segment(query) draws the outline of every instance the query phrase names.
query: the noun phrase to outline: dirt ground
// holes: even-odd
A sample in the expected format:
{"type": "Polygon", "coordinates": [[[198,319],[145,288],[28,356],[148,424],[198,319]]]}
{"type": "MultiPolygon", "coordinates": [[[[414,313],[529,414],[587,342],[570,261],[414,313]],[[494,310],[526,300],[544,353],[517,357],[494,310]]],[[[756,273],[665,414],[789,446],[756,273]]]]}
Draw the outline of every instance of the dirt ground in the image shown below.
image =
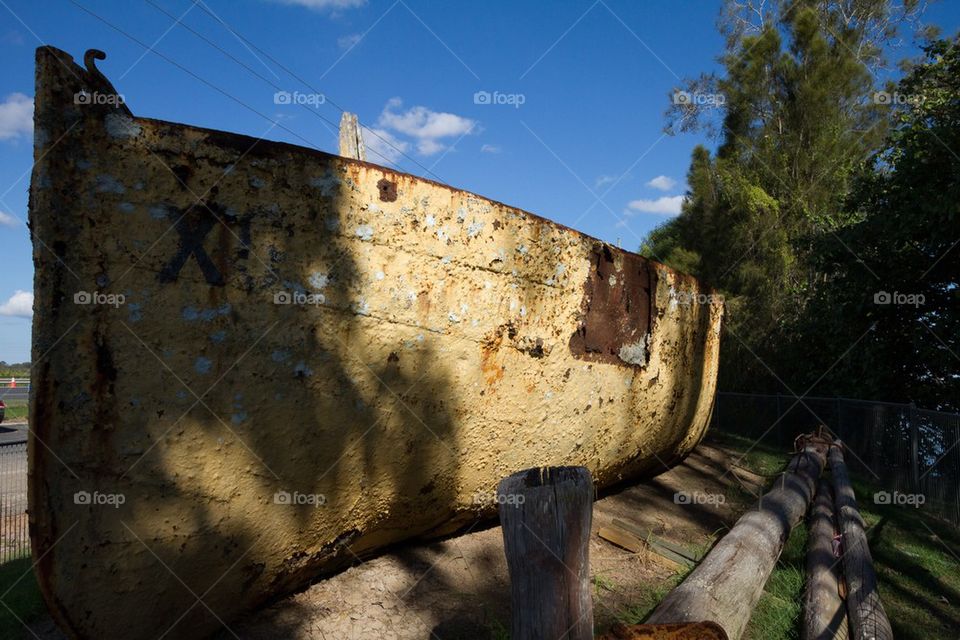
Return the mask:
{"type": "MultiPolygon", "coordinates": [[[[221,632],[219,638],[314,640],[355,639],[398,640],[436,638],[443,640],[507,638],[510,624],[509,582],[500,529],[495,522],[479,525],[464,534],[436,542],[405,545],[334,575],[247,617],[221,632]]],[[[596,535],[600,527],[610,526],[614,518],[632,523],[693,552],[703,552],[730,527],[760,492],[765,479],[739,468],[730,469],[734,457],[719,444],[708,441],[698,447],[682,464],[653,478],[617,489],[595,502],[590,547],[591,576],[593,581],[595,627],[602,633],[618,620],[636,622],[684,575],[680,566],[650,551],[634,554],[613,545],[596,535]],[[678,491],[695,498],[687,502],[674,499],[678,491]]],[[[32,627],[38,637],[49,640],[62,637],[47,618],[32,627]]]]}

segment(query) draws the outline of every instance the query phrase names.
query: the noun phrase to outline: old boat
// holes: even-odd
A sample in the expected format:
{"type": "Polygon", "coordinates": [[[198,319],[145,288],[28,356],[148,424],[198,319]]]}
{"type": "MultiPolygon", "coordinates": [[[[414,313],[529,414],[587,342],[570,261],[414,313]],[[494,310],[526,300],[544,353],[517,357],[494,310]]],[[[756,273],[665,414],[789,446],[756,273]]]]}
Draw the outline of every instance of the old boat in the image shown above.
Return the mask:
{"type": "Polygon", "coordinates": [[[30,529],[38,579],[50,610],[67,633],[76,638],[206,637],[244,612],[398,540],[448,533],[495,512],[497,481],[517,470],[538,465],[585,465],[600,486],[664,470],[694,448],[707,428],[715,389],[722,308],[695,279],[527,212],[448,186],[381,166],[287,144],[133,116],[88,53],[84,69],[63,51],[45,46],[37,51],[35,154],[29,204],[36,270],[29,470],[30,529]]]}

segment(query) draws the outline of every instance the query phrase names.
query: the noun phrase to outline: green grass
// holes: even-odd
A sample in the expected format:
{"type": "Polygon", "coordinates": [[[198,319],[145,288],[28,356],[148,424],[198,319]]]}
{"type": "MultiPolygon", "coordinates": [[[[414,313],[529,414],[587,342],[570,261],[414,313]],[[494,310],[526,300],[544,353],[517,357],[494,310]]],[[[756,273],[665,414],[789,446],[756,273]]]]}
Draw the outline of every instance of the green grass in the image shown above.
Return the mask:
{"type": "Polygon", "coordinates": [[[948,523],[924,515],[922,511],[909,506],[875,505],[872,498],[874,489],[864,481],[853,480],[859,507],[869,529],[868,538],[877,573],[881,599],[892,625],[895,636],[902,640],[957,637],[957,631],[960,627],[960,530],[948,523]]]}
{"type": "Polygon", "coordinates": [[[596,574],[591,580],[595,588],[597,595],[600,596],[603,591],[615,591],[615,584],[608,578],[600,574],[596,574]]]}
{"type": "Polygon", "coordinates": [[[765,586],[762,596],[749,620],[745,636],[749,640],[784,640],[798,638],[803,595],[805,583],[804,571],[807,534],[805,525],[801,523],[792,530],[780,558],[765,586]]]}
{"type": "MultiPolygon", "coordinates": [[[[877,487],[863,479],[854,478],[854,485],[860,510],[868,529],[868,537],[878,579],[881,599],[897,638],[903,640],[918,640],[932,638],[955,638],[960,627],[960,528],[925,514],[922,510],[907,506],[875,505],[872,500],[877,487]]],[[[750,619],[745,637],[752,640],[785,640],[799,637],[805,579],[804,575],[806,536],[805,526],[801,523],[792,531],[779,561],[765,586],[764,592],[750,619]]],[[[754,444],[750,438],[712,430],[708,437],[716,443],[733,451],[743,452],[753,447],[738,464],[762,475],[772,475],[783,468],[790,455],[787,451],[754,444]]],[[[656,605],[666,592],[652,591],[649,597],[635,607],[636,620],[641,621],[656,605]]]]}
{"type": "Polygon", "coordinates": [[[718,430],[713,429],[708,432],[708,438],[717,444],[736,452],[733,462],[738,466],[743,467],[759,475],[766,476],[775,475],[783,469],[791,456],[787,449],[782,449],[761,443],[756,443],[750,438],[718,430]]]}
{"type": "Polygon", "coordinates": [[[4,401],[6,405],[4,422],[10,421],[14,419],[26,418],[28,414],[28,404],[26,400],[12,400],[8,401],[4,401]]]}
{"type": "Polygon", "coordinates": [[[642,623],[666,595],[684,579],[691,569],[684,568],[671,576],[659,584],[649,586],[634,604],[618,612],[615,617],[621,623],[629,625],[642,623]]]}
{"type": "Polygon", "coordinates": [[[27,623],[34,621],[45,614],[46,609],[31,567],[32,559],[29,557],[0,564],[0,593],[7,592],[2,601],[6,606],[0,605],[0,638],[31,638],[34,636],[23,625],[20,620],[27,623]]]}

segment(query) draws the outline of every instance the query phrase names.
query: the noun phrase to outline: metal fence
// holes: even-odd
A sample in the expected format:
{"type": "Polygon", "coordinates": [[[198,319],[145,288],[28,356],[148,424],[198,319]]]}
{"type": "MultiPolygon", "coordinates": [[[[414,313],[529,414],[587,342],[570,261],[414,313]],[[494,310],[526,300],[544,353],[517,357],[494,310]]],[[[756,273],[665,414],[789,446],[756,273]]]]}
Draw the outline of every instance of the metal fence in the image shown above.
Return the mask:
{"type": "Polygon", "coordinates": [[[759,443],[779,448],[789,447],[796,436],[823,424],[845,443],[848,453],[845,457],[851,472],[879,489],[873,499],[881,503],[885,501],[896,504],[915,504],[919,501],[923,510],[960,525],[960,414],[917,409],[910,405],[840,398],[804,397],[800,402],[794,396],[729,393],[717,393],[712,425],[723,431],[744,436],[759,443]]]}
{"type": "Polygon", "coordinates": [[[0,563],[30,555],[30,545],[28,533],[27,498],[27,442],[0,443],[0,563]]]}

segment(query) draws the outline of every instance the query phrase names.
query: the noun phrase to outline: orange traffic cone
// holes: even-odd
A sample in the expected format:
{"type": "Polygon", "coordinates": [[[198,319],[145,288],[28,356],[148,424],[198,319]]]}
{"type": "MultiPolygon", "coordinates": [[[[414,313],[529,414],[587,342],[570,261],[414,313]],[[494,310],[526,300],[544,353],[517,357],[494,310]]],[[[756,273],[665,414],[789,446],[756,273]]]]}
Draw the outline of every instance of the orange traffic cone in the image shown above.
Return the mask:
{"type": "Polygon", "coordinates": [[[11,378],[10,384],[10,388],[16,388],[16,382],[15,378],[11,378]]]}

